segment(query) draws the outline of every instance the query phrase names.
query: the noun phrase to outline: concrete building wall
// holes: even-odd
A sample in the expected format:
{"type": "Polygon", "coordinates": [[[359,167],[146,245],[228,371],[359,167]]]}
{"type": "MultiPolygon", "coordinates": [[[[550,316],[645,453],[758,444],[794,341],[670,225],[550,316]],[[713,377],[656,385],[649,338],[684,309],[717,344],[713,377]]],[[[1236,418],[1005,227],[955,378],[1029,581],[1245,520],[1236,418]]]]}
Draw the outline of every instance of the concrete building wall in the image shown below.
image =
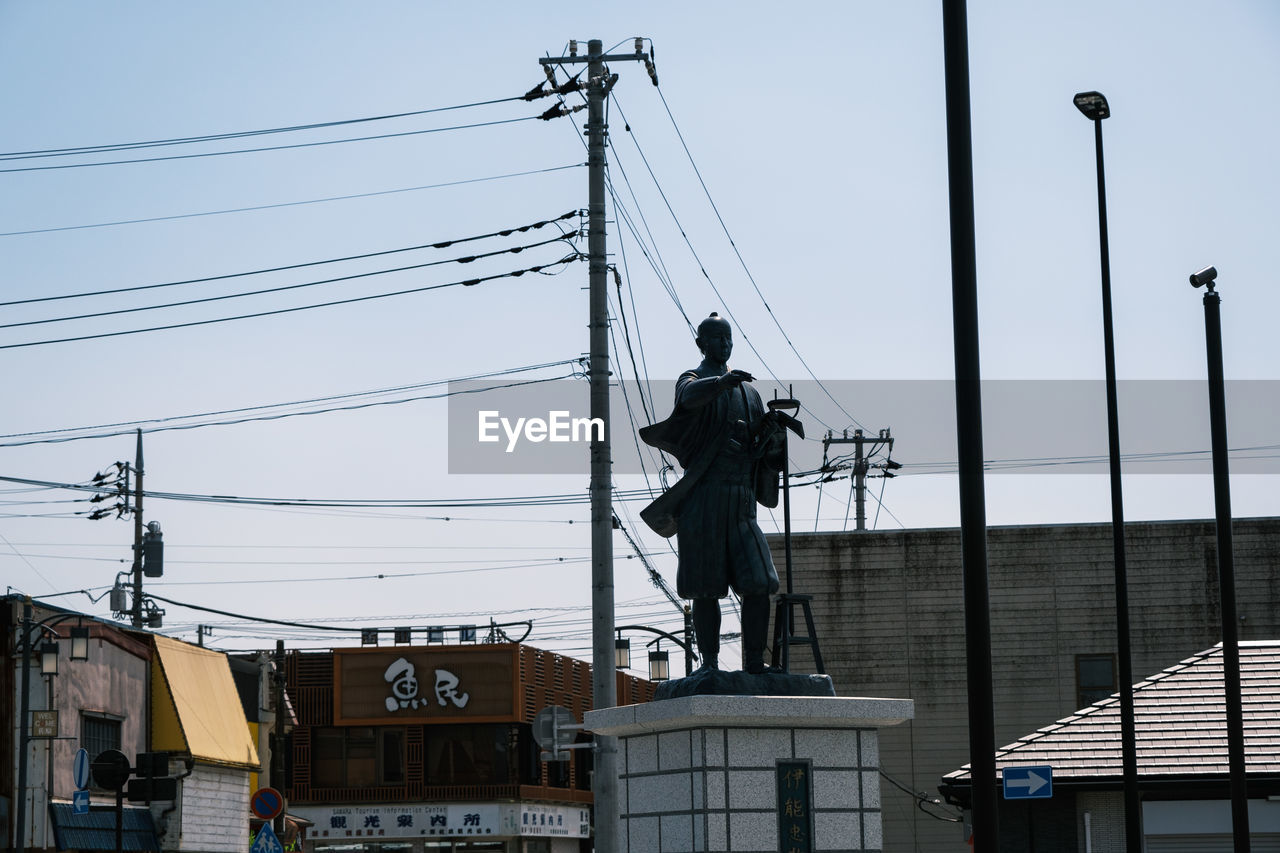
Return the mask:
{"type": "Polygon", "coordinates": [[[243,853],[249,846],[249,771],[197,763],[191,775],[180,782],[178,803],[175,810],[164,816],[165,807],[153,806],[164,851],[198,851],[202,853],[243,853]]]}
{"type": "MultiPolygon", "coordinates": [[[[958,529],[793,535],[794,588],[811,596],[822,653],[839,695],[915,699],[915,720],[882,732],[883,772],[913,790],[936,796],[940,776],[968,762],[967,692],[960,534],[958,529]]],[[[997,746],[1005,744],[1076,711],[1076,655],[1115,652],[1114,567],[1110,524],[993,527],[988,530],[988,565],[997,746]]],[[[1138,522],[1125,525],[1134,674],[1139,680],[1221,640],[1215,527],[1212,521],[1138,522]]],[[[1233,527],[1241,640],[1280,638],[1280,518],[1236,520],[1233,527]]],[[[907,793],[886,794],[883,811],[886,853],[945,850],[956,843],[957,825],[930,819],[907,793]]],[[[812,664],[806,648],[793,648],[793,671],[805,671],[812,664]]],[[[781,536],[771,536],[776,562],[783,565],[781,536]]]]}

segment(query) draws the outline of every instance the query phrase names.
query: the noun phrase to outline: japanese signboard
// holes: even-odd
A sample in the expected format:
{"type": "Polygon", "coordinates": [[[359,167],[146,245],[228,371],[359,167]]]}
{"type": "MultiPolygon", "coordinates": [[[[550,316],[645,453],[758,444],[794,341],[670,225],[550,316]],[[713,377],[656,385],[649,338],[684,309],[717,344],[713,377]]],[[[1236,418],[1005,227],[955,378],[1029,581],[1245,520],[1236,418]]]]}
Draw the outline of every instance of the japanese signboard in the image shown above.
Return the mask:
{"type": "Polygon", "coordinates": [[[511,722],[519,720],[517,646],[504,644],[488,646],[406,647],[383,649],[343,649],[334,651],[334,723],[338,725],[391,723],[511,722]]]}
{"type": "Polygon", "coordinates": [[[813,839],[811,762],[804,760],[780,761],[776,764],[776,784],[779,843],[779,853],[810,853],[814,850],[813,839]]]}
{"type": "Polygon", "coordinates": [[[590,809],[585,807],[520,803],[504,815],[504,834],[515,836],[559,837],[585,838],[590,837],[590,809]]]}
{"type": "Polygon", "coordinates": [[[402,838],[442,836],[496,836],[500,834],[499,806],[495,804],[454,803],[437,805],[412,804],[365,806],[292,807],[291,813],[312,821],[316,824],[307,834],[317,839],[352,838],[402,838]]]}

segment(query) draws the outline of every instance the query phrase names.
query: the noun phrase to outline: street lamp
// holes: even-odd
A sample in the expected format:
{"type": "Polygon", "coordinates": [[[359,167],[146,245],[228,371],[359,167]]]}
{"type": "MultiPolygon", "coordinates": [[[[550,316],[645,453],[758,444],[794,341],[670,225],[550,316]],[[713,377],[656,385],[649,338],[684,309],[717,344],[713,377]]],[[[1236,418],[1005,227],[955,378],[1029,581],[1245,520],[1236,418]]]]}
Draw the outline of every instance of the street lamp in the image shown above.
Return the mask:
{"type": "Polygon", "coordinates": [[[1095,135],[1100,256],[1108,428],[1109,462],[1113,539],[1114,578],[1120,694],[1122,760],[1126,839],[1127,848],[1136,852],[1144,848],[1137,774],[1136,723],[1132,672],[1126,561],[1115,361],[1102,133],[1102,121],[1110,116],[1108,101],[1100,92],[1091,91],[1076,94],[1072,100],[1082,114],[1093,122],[1095,135]]]}
{"type": "Polygon", "coordinates": [[[620,632],[615,640],[615,667],[618,669],[629,669],[631,664],[630,655],[630,640],[622,638],[620,632]]]}
{"type": "Polygon", "coordinates": [[[56,676],[58,673],[58,664],[59,644],[56,642],[47,641],[40,646],[40,657],[41,675],[46,676],[56,676]]]}
{"type": "Polygon", "coordinates": [[[1207,287],[1203,300],[1207,351],[1212,465],[1214,484],[1217,547],[1223,640],[1223,666],[1234,849],[1247,853],[1250,844],[1243,718],[1233,557],[1224,377],[1219,296],[1213,287],[1218,271],[1212,265],[1190,275],[1190,283],[1194,288],[1207,287]]]}
{"type": "Polygon", "coordinates": [[[70,629],[71,647],[70,659],[74,661],[77,660],[88,660],[90,630],[88,626],[75,626],[70,629]]]}
{"type": "MultiPolygon", "coordinates": [[[[73,617],[74,614],[60,614],[38,623],[34,622],[32,600],[28,596],[24,601],[18,647],[22,658],[20,682],[18,746],[19,750],[16,815],[14,836],[16,853],[24,853],[26,840],[25,832],[28,768],[28,750],[30,739],[30,699],[31,657],[36,648],[34,635],[38,632],[52,632],[49,626],[73,617]]],[[[47,641],[39,646],[41,675],[57,676],[59,643],[47,641]]],[[[88,629],[84,628],[84,639],[84,660],[88,651],[88,629]]],[[[73,653],[76,647],[76,629],[73,628],[73,653]]]]}
{"type": "Polygon", "coordinates": [[[657,648],[649,652],[649,680],[654,681],[664,681],[669,680],[669,653],[660,647],[661,637],[654,641],[658,644],[657,648]]]}

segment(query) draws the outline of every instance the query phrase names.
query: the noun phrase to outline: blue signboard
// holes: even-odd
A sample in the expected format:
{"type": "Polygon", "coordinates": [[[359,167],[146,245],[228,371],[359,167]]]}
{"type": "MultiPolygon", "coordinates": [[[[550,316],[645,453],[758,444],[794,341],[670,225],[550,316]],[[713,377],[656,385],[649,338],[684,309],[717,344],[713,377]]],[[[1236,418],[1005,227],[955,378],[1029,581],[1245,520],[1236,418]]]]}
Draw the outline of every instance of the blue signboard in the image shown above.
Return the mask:
{"type": "Polygon", "coordinates": [[[89,787],[90,777],[90,767],[91,763],[87,750],[81,748],[76,753],[73,760],[73,779],[77,789],[85,789],[89,787]]]}
{"type": "Polygon", "coordinates": [[[73,792],[72,804],[73,806],[72,815],[87,815],[90,811],[90,792],[86,789],[81,789],[73,792]]]}
{"type": "Polygon", "coordinates": [[[1051,798],[1053,793],[1052,782],[1052,766],[1031,766],[1029,767],[1004,767],[1003,772],[1003,790],[1005,800],[1024,799],[1051,798]]]}

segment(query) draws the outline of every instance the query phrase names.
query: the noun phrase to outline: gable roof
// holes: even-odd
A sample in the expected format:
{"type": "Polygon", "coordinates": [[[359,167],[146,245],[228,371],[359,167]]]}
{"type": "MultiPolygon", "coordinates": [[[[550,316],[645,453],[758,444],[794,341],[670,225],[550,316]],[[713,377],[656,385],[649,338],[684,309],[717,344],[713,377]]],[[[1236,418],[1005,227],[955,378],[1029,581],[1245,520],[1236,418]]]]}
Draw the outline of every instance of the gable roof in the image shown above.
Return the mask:
{"type": "MultiPolygon", "coordinates": [[[[1229,776],[1222,647],[1219,643],[1133,686],[1138,776],[1148,781],[1229,776]]],[[[1051,765],[1055,783],[1115,782],[1123,778],[1119,694],[1113,695],[997,750],[996,759],[998,777],[1007,766],[1051,765]]],[[[1280,777],[1280,640],[1239,643],[1247,775],[1253,777],[1280,777]]],[[[971,785],[969,764],[943,777],[943,787],[971,785]]]]}

